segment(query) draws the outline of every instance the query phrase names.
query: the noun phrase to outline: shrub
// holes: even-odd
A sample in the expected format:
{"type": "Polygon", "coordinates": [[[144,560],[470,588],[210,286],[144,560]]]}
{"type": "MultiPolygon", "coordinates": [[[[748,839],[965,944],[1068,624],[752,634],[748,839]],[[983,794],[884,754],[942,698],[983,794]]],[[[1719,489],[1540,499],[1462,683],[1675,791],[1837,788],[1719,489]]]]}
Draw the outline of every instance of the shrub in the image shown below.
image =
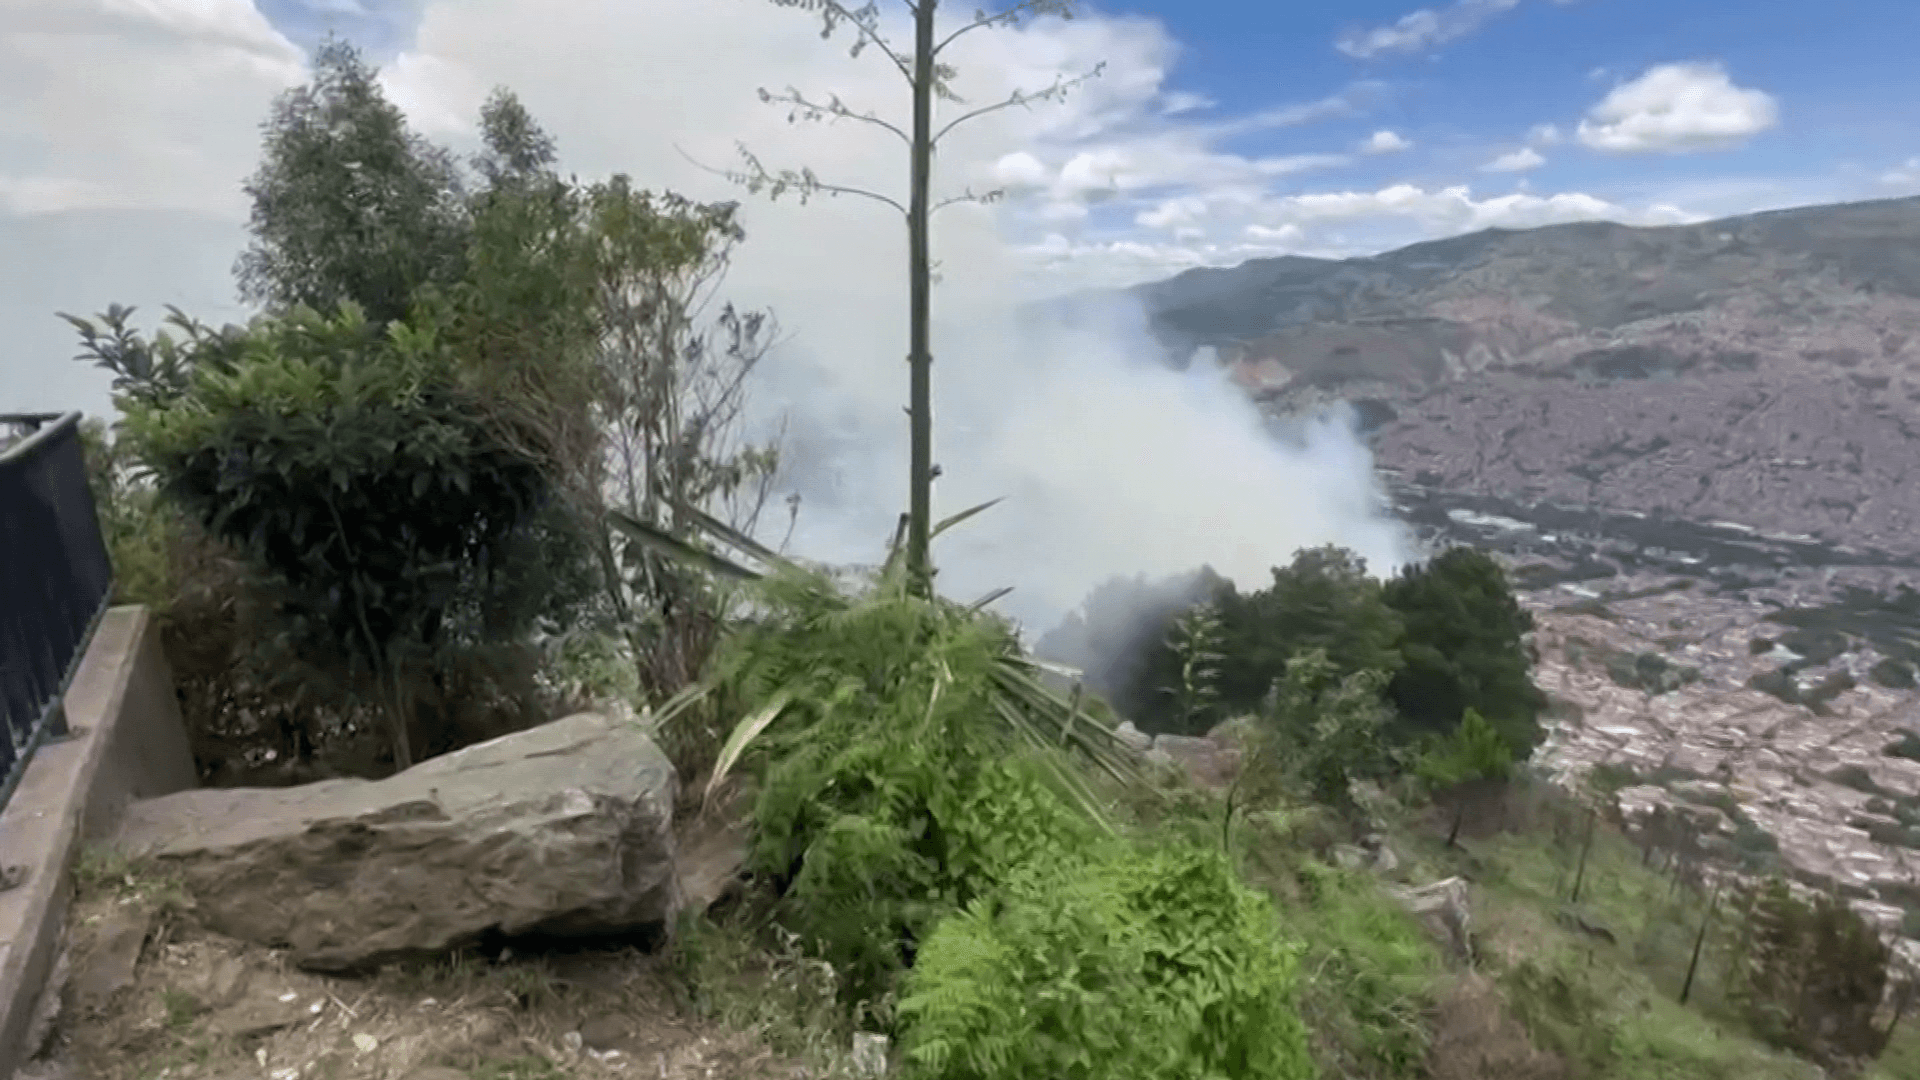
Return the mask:
{"type": "Polygon", "coordinates": [[[1004,622],[946,602],[913,597],[897,575],[853,596],[842,592],[824,577],[794,573],[764,584],[765,616],[732,637],[718,662],[723,687],[745,711],[766,710],[768,725],[750,752],[762,774],[752,866],[783,886],[782,917],[842,973],[844,991],[853,1003],[883,998],[938,918],[992,891],[1027,861],[1053,862],[1093,842],[1104,830],[1077,775],[1053,756],[1055,747],[1115,745],[1112,733],[1085,720],[1066,728],[1064,706],[1021,675],[1017,640],[1004,622]]]}
{"type": "Polygon", "coordinates": [[[1221,852],[1184,845],[1140,850],[1115,841],[1080,859],[1031,863],[1000,896],[980,898],[940,924],[923,949],[899,1008],[907,1024],[904,1075],[949,1080],[1233,1078],[1299,1080],[1317,1075],[1293,998],[1298,947],[1282,939],[1270,903],[1241,884],[1221,852]]]}

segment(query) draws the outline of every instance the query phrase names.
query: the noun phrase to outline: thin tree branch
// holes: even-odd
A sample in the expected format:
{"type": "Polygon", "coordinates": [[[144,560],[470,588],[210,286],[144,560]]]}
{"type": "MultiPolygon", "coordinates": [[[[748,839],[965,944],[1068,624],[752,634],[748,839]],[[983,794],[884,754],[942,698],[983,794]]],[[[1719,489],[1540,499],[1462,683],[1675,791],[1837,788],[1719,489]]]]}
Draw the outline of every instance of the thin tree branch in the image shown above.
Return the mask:
{"type": "Polygon", "coordinates": [[[932,206],[930,213],[954,204],[968,202],[990,205],[1002,201],[1006,195],[1005,189],[996,189],[976,194],[969,188],[961,194],[943,199],[932,206]]]}
{"type": "MultiPolygon", "coordinates": [[[[1018,3],[991,16],[982,11],[977,13],[974,20],[951,33],[934,47],[933,53],[936,57],[953,41],[967,33],[980,28],[1002,25],[1011,26],[1018,25],[1023,19],[1051,13],[1061,14],[1063,18],[1072,19],[1070,6],[1067,0],[1023,0],[1018,3]]],[[[908,7],[917,9],[917,5],[909,3],[908,7]]]]}
{"type": "MultiPolygon", "coordinates": [[[[910,84],[913,80],[912,66],[907,57],[893,48],[878,32],[879,10],[876,3],[870,2],[858,9],[853,9],[838,0],[771,0],[777,6],[796,7],[809,11],[818,11],[822,18],[822,39],[829,39],[842,21],[854,26],[857,36],[849,54],[856,58],[866,47],[871,46],[883,53],[910,84]]],[[[918,9],[909,2],[908,7],[918,9]]]]}
{"type": "Polygon", "coordinates": [[[899,127],[871,113],[856,113],[843,103],[837,95],[833,95],[828,103],[822,104],[807,99],[790,86],[784,94],[775,94],[763,89],[758,92],[763,103],[787,103],[796,107],[789,115],[789,123],[804,119],[815,122],[825,119],[847,118],[874,125],[892,133],[904,143],[911,145],[911,137],[899,127]]]}
{"type": "Polygon", "coordinates": [[[905,206],[891,197],[865,189],[824,182],[809,168],[776,172],[769,170],[743,145],[738,145],[738,151],[747,164],[745,172],[713,168],[695,159],[676,144],[676,150],[691,163],[704,170],[742,185],[755,194],[765,191],[769,199],[776,200],[790,191],[794,192],[803,205],[813,194],[824,193],[831,195],[856,195],[886,204],[904,215],[908,212],[905,206]]]}
{"type": "Polygon", "coordinates": [[[970,120],[1015,106],[1026,107],[1037,101],[1063,99],[1070,90],[1102,74],[1106,65],[1104,61],[1090,71],[1073,79],[1059,79],[1048,89],[1035,93],[1016,89],[1004,100],[972,110],[947,123],[934,134],[932,141],[936,145],[954,128],[970,120]]]}

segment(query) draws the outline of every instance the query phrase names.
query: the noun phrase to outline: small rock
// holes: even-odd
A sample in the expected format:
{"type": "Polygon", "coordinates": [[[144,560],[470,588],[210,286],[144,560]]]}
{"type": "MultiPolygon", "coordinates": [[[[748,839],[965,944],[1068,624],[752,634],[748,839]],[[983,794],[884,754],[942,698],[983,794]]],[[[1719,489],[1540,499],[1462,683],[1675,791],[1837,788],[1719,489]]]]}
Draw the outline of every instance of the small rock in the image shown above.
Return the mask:
{"type": "Polygon", "coordinates": [[[584,1045],[584,1040],[580,1031],[567,1031],[562,1037],[562,1043],[570,1053],[579,1053],[584,1045]]]}
{"type": "Polygon", "coordinates": [[[379,1044],[377,1038],[365,1032],[360,1032],[353,1035],[352,1040],[357,1050],[362,1053],[371,1053],[377,1049],[379,1044]]]}
{"type": "Polygon", "coordinates": [[[853,1036],[852,1049],[853,1068],[858,1074],[865,1077],[880,1077],[886,1073],[890,1041],[886,1035],[857,1031],[853,1036]]]}
{"type": "Polygon", "coordinates": [[[1376,872],[1383,874],[1392,874],[1399,868],[1400,862],[1394,851],[1389,847],[1382,844],[1373,854],[1373,867],[1376,872]]]}
{"type": "Polygon", "coordinates": [[[150,925],[150,913],[138,906],[125,905],[112,908],[89,933],[92,943],[74,976],[72,986],[76,1002],[83,1010],[96,1011],[104,1008],[115,994],[133,984],[139,960],[150,925]]]}
{"type": "Polygon", "coordinates": [[[1141,732],[1130,720],[1122,722],[1114,731],[1121,742],[1137,752],[1145,753],[1153,746],[1153,737],[1141,732]]]}
{"type": "Polygon", "coordinates": [[[1350,871],[1358,871],[1366,869],[1372,861],[1370,854],[1362,848],[1349,844],[1335,844],[1331,853],[1335,864],[1342,869],[1350,871]]]}
{"type": "Polygon", "coordinates": [[[579,1030],[583,1043],[587,1048],[597,1051],[616,1050],[628,1035],[629,1026],[623,1018],[610,1014],[602,1014],[591,1018],[582,1024],[579,1030]]]}

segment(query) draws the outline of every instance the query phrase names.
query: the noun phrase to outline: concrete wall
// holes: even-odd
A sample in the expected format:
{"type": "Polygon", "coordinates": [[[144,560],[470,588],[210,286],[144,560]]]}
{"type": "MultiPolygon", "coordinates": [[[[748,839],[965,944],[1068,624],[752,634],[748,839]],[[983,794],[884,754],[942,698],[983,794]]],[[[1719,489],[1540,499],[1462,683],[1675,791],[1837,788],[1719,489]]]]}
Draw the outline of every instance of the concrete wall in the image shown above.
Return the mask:
{"type": "Polygon", "coordinates": [[[198,786],[197,777],[157,624],[144,607],[113,607],[100,622],[64,702],[70,736],[39,748],[8,804],[0,813],[0,869],[0,904],[0,1077],[9,1077],[35,1048],[26,1044],[58,950],[71,897],[71,867],[81,847],[111,834],[129,802],[198,786]]]}

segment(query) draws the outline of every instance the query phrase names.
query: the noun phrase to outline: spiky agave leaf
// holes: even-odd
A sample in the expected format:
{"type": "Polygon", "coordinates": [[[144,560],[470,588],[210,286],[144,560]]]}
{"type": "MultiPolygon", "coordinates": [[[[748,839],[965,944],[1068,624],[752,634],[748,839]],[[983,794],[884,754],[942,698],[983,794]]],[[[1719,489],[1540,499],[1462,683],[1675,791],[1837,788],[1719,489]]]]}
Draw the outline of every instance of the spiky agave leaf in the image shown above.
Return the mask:
{"type": "Polygon", "coordinates": [[[742,581],[755,581],[764,575],[672,535],[660,527],[617,510],[609,511],[609,518],[616,527],[633,539],[665,556],[687,563],[709,572],[742,581]]]}

